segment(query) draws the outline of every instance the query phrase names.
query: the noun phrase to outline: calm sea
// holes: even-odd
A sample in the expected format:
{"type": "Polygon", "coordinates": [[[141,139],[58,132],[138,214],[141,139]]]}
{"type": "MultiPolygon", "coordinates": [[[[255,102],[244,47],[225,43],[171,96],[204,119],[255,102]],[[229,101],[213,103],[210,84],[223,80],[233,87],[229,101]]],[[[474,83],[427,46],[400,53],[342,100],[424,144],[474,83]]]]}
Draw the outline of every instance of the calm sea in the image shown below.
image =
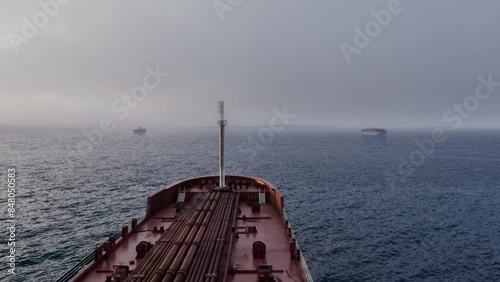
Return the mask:
{"type": "MultiPolygon", "coordinates": [[[[229,128],[227,144],[228,172],[263,177],[274,183],[285,196],[285,206],[315,281],[500,281],[500,132],[486,131],[450,132],[446,141],[424,151],[414,142],[431,137],[431,130],[411,131],[390,131],[386,138],[363,138],[358,130],[312,129],[289,128],[263,141],[258,138],[259,128],[229,128]],[[417,165],[409,167],[402,158],[417,165]]],[[[60,129],[0,128],[1,211],[2,215],[0,281],[54,281],[133,217],[143,217],[147,196],[169,184],[190,177],[217,173],[217,128],[178,129],[161,132],[150,131],[147,136],[137,137],[126,131],[106,135],[103,141],[92,148],[83,147],[83,156],[74,155],[77,146],[85,137],[80,130],[60,129]],[[17,169],[16,213],[16,276],[7,275],[7,195],[6,170],[13,165],[17,169]]]]}

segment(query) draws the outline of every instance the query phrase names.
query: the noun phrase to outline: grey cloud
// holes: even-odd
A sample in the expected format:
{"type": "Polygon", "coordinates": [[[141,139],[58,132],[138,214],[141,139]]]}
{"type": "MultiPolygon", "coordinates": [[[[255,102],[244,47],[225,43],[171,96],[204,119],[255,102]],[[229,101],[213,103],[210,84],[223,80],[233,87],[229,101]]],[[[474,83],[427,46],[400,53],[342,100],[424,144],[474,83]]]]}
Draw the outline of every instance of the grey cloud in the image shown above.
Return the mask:
{"type": "MultiPolygon", "coordinates": [[[[461,103],[466,96],[474,94],[478,76],[493,73],[500,81],[500,38],[496,36],[500,21],[496,13],[500,7],[499,1],[401,1],[404,8],[379,35],[348,65],[338,45],[342,42],[352,43],[355,34],[354,27],[362,27],[372,19],[370,11],[384,9],[389,1],[244,1],[220,21],[210,1],[71,1],[32,39],[16,55],[4,37],[0,42],[0,124],[27,125],[94,126],[101,117],[114,116],[109,107],[111,102],[140,83],[145,73],[144,67],[159,65],[172,75],[119,126],[153,125],[213,125],[216,100],[225,99],[231,124],[249,125],[266,123],[272,114],[272,108],[286,105],[297,117],[295,124],[359,127],[372,126],[395,127],[443,125],[442,114],[455,103],[461,103]]],[[[39,8],[35,3],[10,2],[0,4],[0,35],[21,31],[21,17],[31,17],[39,8]]],[[[497,126],[500,99],[497,92],[466,123],[471,126],[497,126]]]]}

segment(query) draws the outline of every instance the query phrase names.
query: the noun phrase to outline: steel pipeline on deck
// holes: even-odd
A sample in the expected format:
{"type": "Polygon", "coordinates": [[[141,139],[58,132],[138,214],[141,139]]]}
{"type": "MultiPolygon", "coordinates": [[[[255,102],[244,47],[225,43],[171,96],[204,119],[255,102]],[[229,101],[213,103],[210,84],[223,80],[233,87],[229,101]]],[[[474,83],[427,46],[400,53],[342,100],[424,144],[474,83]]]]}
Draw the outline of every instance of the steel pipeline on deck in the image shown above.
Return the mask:
{"type": "Polygon", "coordinates": [[[178,217],[160,238],[143,260],[129,276],[127,281],[134,282],[150,281],[157,282],[210,281],[222,281],[224,276],[220,274],[226,272],[220,266],[227,267],[225,260],[228,256],[231,229],[239,197],[238,193],[217,191],[219,192],[202,193],[196,194],[182,211],[178,217]]]}
{"type": "Polygon", "coordinates": [[[175,238],[179,236],[184,222],[189,219],[196,207],[209,196],[208,194],[198,195],[191,200],[191,204],[187,206],[156,243],[143,260],[129,276],[127,281],[134,282],[147,281],[152,274],[153,270],[155,270],[162,261],[162,254],[167,253],[169,249],[170,249],[175,238]]]}

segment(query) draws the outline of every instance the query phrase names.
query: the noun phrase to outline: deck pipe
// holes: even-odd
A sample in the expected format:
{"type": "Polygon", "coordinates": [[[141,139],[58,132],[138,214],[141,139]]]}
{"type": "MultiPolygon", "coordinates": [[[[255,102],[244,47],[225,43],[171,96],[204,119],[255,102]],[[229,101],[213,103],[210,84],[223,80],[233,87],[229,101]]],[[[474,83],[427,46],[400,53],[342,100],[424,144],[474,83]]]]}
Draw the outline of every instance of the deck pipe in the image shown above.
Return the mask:
{"type": "MultiPolygon", "coordinates": [[[[224,215],[222,221],[222,227],[220,230],[219,235],[216,242],[214,258],[211,262],[208,273],[213,274],[217,274],[219,269],[221,259],[223,254],[223,250],[226,244],[227,239],[228,241],[227,234],[229,223],[233,209],[233,205],[234,193],[231,193],[231,197],[229,202],[225,209],[224,215]]],[[[216,281],[217,277],[210,276],[212,277],[206,277],[205,281],[212,282],[216,281]]]]}
{"type": "MultiPolygon", "coordinates": [[[[174,221],[167,230],[165,234],[162,235],[155,245],[155,247],[148,253],[146,257],[139,266],[139,271],[132,274],[139,274],[144,275],[149,272],[151,267],[158,264],[159,256],[158,254],[164,252],[167,247],[169,242],[173,239],[172,237],[176,235],[182,227],[182,223],[186,220],[189,214],[188,211],[193,209],[197,206],[199,202],[203,201],[203,197],[197,195],[190,204],[186,207],[185,212],[180,214],[174,221]]],[[[135,282],[144,281],[145,279],[141,278],[137,278],[130,281],[135,282]]]]}
{"type": "Polygon", "coordinates": [[[171,236],[167,242],[164,242],[165,246],[162,252],[156,254],[157,259],[157,263],[153,266],[149,268],[149,270],[146,274],[145,281],[150,281],[155,273],[158,272],[158,269],[161,268],[161,265],[168,256],[172,256],[176,252],[175,247],[179,240],[185,234],[186,230],[190,225],[192,221],[198,214],[197,212],[200,210],[205,203],[205,200],[196,206],[191,210],[187,212],[187,218],[182,222],[180,227],[178,231],[175,235],[171,236]]]}
{"type": "MultiPolygon", "coordinates": [[[[200,247],[203,237],[211,219],[211,218],[206,217],[201,226],[200,231],[197,235],[189,250],[187,255],[180,268],[177,272],[174,282],[184,282],[187,277],[188,272],[194,260],[195,256],[197,252],[200,247]]],[[[211,208],[212,215],[216,207],[211,208]]]]}
{"type": "Polygon", "coordinates": [[[195,261],[193,266],[191,267],[192,271],[188,272],[187,281],[198,281],[202,280],[203,270],[210,256],[211,250],[210,246],[215,239],[216,233],[219,227],[217,223],[221,218],[224,210],[224,206],[228,197],[227,193],[223,193],[223,198],[220,203],[216,210],[216,214],[209,224],[207,231],[207,235],[204,236],[201,246],[200,251],[198,251],[195,257],[195,261]]]}
{"type": "Polygon", "coordinates": [[[192,245],[196,240],[200,240],[204,234],[204,227],[210,220],[212,216],[213,211],[217,205],[219,199],[221,194],[217,192],[215,200],[211,202],[210,206],[204,206],[204,216],[200,216],[195,224],[195,227],[192,229],[190,234],[184,243],[176,258],[168,270],[162,282],[172,282],[174,279],[177,272],[185,260],[190,258],[187,255],[188,251],[190,250],[192,245]],[[203,225],[201,224],[206,223],[203,225]]]}
{"type": "Polygon", "coordinates": [[[164,248],[164,244],[158,243],[164,240],[166,236],[171,236],[172,232],[179,228],[179,221],[174,221],[167,230],[165,234],[163,234],[155,244],[152,249],[151,249],[128,277],[127,282],[138,282],[143,281],[143,278],[138,278],[139,275],[143,276],[147,270],[149,266],[151,266],[156,258],[156,253],[163,248],[164,248]]]}
{"type": "Polygon", "coordinates": [[[229,241],[226,245],[223,253],[223,257],[222,260],[223,264],[219,268],[218,279],[221,281],[226,281],[227,278],[229,265],[231,256],[230,257],[231,252],[233,239],[232,226],[234,226],[234,224],[236,220],[238,207],[239,205],[239,192],[237,192],[234,198],[233,207],[233,211],[231,217],[230,223],[230,227],[228,228],[228,232],[227,237],[229,241]]]}
{"type": "Polygon", "coordinates": [[[211,215],[210,210],[211,207],[215,207],[220,197],[220,193],[216,193],[216,199],[204,206],[202,214],[198,218],[175,258],[170,267],[167,271],[164,278],[163,278],[162,282],[167,281],[172,281],[176,273],[184,259],[188,250],[195,239],[195,238],[200,231],[200,227],[203,221],[208,218],[209,219],[211,215]]]}
{"type": "MultiPolygon", "coordinates": [[[[193,267],[197,267],[199,265],[199,261],[198,261],[196,256],[198,255],[196,253],[193,267]]],[[[203,244],[204,244],[207,237],[207,235],[205,235],[202,240],[202,242],[201,246],[203,246],[203,244]]],[[[214,216],[216,216],[215,214],[214,212],[214,216]]],[[[217,208],[216,209],[217,211],[217,208]]]]}
{"type": "MultiPolygon", "coordinates": [[[[181,213],[174,221],[169,227],[165,233],[159,239],[156,243],[152,250],[150,250],[146,256],[136,269],[132,274],[141,274],[143,275],[148,272],[150,267],[155,264],[158,256],[156,254],[163,251],[166,246],[168,246],[164,243],[169,241],[167,239],[177,233],[181,226],[183,221],[188,217],[188,213],[181,213]]],[[[198,196],[194,198],[190,205],[185,209],[188,210],[193,209],[202,198],[198,196]]],[[[131,282],[137,282],[143,280],[141,277],[136,279],[131,279],[131,282]]]]}
{"type": "Polygon", "coordinates": [[[182,226],[183,221],[188,217],[189,213],[188,211],[194,209],[206,196],[202,197],[198,193],[192,200],[190,204],[186,207],[185,212],[180,214],[169,227],[166,231],[160,238],[152,249],[141,262],[132,273],[126,281],[135,282],[143,281],[143,278],[134,278],[134,275],[143,275],[149,271],[149,268],[156,264],[156,262],[159,258],[158,253],[162,253],[167,246],[168,245],[164,243],[172,240],[171,237],[178,233],[182,226]]]}
{"type": "MultiPolygon", "coordinates": [[[[230,200],[224,203],[222,213],[220,219],[216,222],[215,227],[214,237],[210,240],[208,247],[209,252],[204,260],[202,267],[197,275],[196,281],[204,281],[207,274],[212,274],[211,270],[215,262],[215,255],[217,252],[217,246],[220,242],[219,240],[221,232],[224,232],[224,220],[223,220],[226,214],[227,204],[232,200],[228,199],[230,200]]],[[[231,199],[235,194],[231,193],[231,199]]]]}
{"type": "Polygon", "coordinates": [[[221,207],[221,214],[215,228],[214,236],[211,241],[210,247],[210,251],[206,258],[204,266],[201,272],[200,271],[200,276],[198,281],[203,281],[205,276],[207,275],[209,267],[212,262],[212,258],[214,251],[215,253],[215,248],[217,241],[218,235],[221,231],[224,216],[225,210],[225,208],[230,200],[229,196],[228,199],[221,207]]]}
{"type": "Polygon", "coordinates": [[[222,197],[223,197],[220,203],[217,208],[215,216],[211,221],[209,225],[208,232],[206,236],[204,236],[201,252],[199,252],[195,255],[197,256],[199,261],[198,261],[197,265],[190,274],[193,274],[191,280],[197,281],[199,275],[200,276],[204,265],[206,264],[206,260],[209,255],[210,251],[209,247],[210,243],[214,238],[217,227],[215,223],[219,220],[222,215],[223,207],[227,199],[227,195],[223,194],[222,197]]]}
{"type": "MultiPolygon", "coordinates": [[[[211,238],[212,229],[213,229],[210,224],[209,226],[208,224],[205,236],[202,237],[201,243],[195,255],[192,263],[190,268],[193,271],[187,272],[187,277],[188,281],[192,280],[191,276],[192,277],[196,274],[196,270],[199,269],[202,262],[202,258],[203,258],[205,253],[206,253],[207,246],[210,236],[211,238]]],[[[217,218],[218,211],[220,210],[220,206],[218,206],[215,211],[214,214],[214,218],[217,218]]],[[[215,219],[212,220],[215,221],[215,219]]]]}
{"type": "Polygon", "coordinates": [[[154,260],[152,264],[148,266],[146,271],[144,272],[145,276],[142,281],[149,281],[153,275],[155,271],[160,265],[164,258],[166,254],[168,254],[172,248],[173,244],[175,243],[175,239],[179,237],[184,227],[186,222],[188,222],[193,215],[193,211],[201,208],[201,207],[209,197],[208,193],[198,197],[202,199],[201,200],[190,206],[185,207],[183,213],[184,217],[179,221],[178,228],[169,236],[160,242],[163,246],[160,250],[153,254],[154,260]]]}
{"type": "Polygon", "coordinates": [[[176,239],[171,249],[167,254],[167,255],[163,260],[159,268],[155,272],[149,282],[160,282],[163,278],[165,276],[166,272],[178,254],[179,250],[184,249],[185,245],[184,243],[186,240],[188,235],[190,235],[194,227],[194,224],[199,217],[204,214],[202,209],[197,209],[190,218],[187,224],[185,224],[181,233],[176,239]]]}

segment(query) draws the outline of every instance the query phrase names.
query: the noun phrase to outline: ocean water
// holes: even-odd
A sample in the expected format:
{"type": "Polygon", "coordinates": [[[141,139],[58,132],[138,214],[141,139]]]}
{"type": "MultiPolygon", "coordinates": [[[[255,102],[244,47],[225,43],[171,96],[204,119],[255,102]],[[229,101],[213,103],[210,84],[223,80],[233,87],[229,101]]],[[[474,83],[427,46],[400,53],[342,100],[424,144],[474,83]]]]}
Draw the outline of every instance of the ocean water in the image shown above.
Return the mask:
{"type": "MultiPolygon", "coordinates": [[[[500,132],[488,131],[448,132],[446,141],[422,152],[414,141],[431,137],[431,130],[413,131],[389,131],[387,138],[363,138],[358,130],[308,129],[288,128],[263,142],[258,137],[259,128],[229,128],[227,134],[227,172],[263,177],[275,184],[285,197],[285,207],[315,281],[500,281],[500,132]],[[400,165],[411,156],[414,168],[400,165]]],[[[143,217],[146,204],[146,197],[165,186],[188,177],[217,173],[218,139],[217,128],[174,129],[163,132],[148,132],[148,136],[134,136],[127,131],[110,134],[80,157],[73,153],[85,136],[77,129],[0,128],[1,213],[7,215],[7,190],[5,176],[8,167],[17,168],[16,214],[16,276],[7,275],[7,228],[2,228],[0,243],[2,262],[0,266],[0,281],[54,281],[133,217],[143,217]]],[[[3,215],[2,226],[8,226],[3,215]]]]}

